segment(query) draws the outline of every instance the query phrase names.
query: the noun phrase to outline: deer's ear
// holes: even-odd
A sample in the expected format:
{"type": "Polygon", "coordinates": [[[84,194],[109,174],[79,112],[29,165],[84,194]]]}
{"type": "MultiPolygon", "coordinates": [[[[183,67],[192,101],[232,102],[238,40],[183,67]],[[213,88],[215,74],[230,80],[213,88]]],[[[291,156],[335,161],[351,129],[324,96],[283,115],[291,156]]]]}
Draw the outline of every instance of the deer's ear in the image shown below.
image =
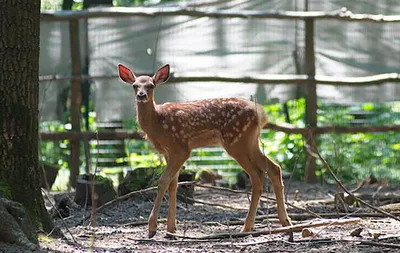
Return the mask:
{"type": "Polygon", "coordinates": [[[121,80],[129,84],[133,84],[134,83],[136,78],[132,71],[128,68],[121,64],[118,65],[119,76],[121,80]]]}
{"type": "Polygon", "coordinates": [[[164,83],[168,80],[170,72],[170,68],[169,64],[166,64],[166,65],[162,67],[154,74],[153,78],[155,85],[158,85],[164,83]]]}

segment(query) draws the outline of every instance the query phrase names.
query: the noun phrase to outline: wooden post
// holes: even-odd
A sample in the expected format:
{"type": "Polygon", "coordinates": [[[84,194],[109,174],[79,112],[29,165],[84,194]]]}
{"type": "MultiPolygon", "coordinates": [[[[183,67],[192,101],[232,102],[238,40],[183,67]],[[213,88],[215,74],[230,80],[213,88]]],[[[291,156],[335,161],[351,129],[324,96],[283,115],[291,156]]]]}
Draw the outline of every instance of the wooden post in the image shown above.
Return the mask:
{"type": "MultiPolygon", "coordinates": [[[[315,75],[315,62],[314,39],[314,19],[310,18],[305,19],[305,61],[306,73],[310,81],[307,86],[306,109],[306,125],[314,129],[317,125],[317,97],[315,75]]],[[[307,153],[305,173],[305,181],[309,183],[315,182],[316,180],[315,174],[316,164],[315,158],[307,153]]],[[[305,136],[307,141],[308,145],[312,146],[311,140],[310,136],[305,136]]],[[[315,136],[313,136],[313,137],[315,141],[315,136]]]]}
{"type": "MultiPolygon", "coordinates": [[[[81,76],[81,58],[80,54],[79,31],[79,19],[71,19],[69,22],[70,48],[72,71],[72,76],[81,76]]],[[[80,80],[71,80],[71,104],[70,108],[71,112],[71,121],[72,131],[79,132],[81,131],[81,108],[82,98],[80,80]]],[[[77,177],[79,175],[80,159],[80,139],[75,139],[70,142],[71,147],[70,164],[70,185],[75,188],[76,187],[77,177]]]]}

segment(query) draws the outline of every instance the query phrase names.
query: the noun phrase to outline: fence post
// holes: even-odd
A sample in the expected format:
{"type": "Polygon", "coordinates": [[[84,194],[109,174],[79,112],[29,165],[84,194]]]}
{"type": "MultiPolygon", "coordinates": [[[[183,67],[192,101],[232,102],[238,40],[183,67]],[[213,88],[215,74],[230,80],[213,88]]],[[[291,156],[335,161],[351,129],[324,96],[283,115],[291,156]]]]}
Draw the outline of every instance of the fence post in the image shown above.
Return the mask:
{"type": "MultiPolygon", "coordinates": [[[[71,19],[69,22],[70,48],[71,61],[72,69],[72,76],[78,77],[81,76],[81,58],[80,54],[79,31],[79,19],[71,19]]],[[[81,132],[81,108],[82,98],[80,80],[74,78],[71,82],[71,108],[70,106],[71,114],[71,121],[72,131],[77,132],[81,132]]],[[[77,177],[79,175],[80,159],[80,138],[73,138],[70,143],[71,147],[70,162],[70,184],[72,187],[76,187],[77,177]]]]}
{"type": "MultiPolygon", "coordinates": [[[[317,127],[317,97],[315,75],[315,71],[314,30],[314,19],[308,17],[305,21],[305,63],[306,73],[310,80],[309,84],[307,85],[306,106],[306,125],[312,128],[317,127]]],[[[316,180],[315,174],[316,164],[315,158],[310,155],[306,153],[307,157],[306,161],[305,176],[305,181],[309,183],[315,182],[316,180]]],[[[313,146],[310,136],[306,136],[307,144],[313,146]]]]}

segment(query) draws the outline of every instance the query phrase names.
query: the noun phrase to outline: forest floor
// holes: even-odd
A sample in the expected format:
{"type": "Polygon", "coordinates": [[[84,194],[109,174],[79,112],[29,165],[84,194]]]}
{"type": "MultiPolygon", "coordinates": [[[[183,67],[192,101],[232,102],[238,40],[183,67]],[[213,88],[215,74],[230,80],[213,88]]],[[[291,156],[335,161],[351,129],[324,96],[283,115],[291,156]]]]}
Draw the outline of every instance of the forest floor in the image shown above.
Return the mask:
{"type": "MultiPolygon", "coordinates": [[[[256,252],[344,252],[348,253],[359,252],[400,252],[400,221],[383,216],[379,217],[372,217],[376,212],[365,206],[347,205],[349,215],[336,213],[344,213],[333,200],[337,187],[306,184],[294,181],[288,187],[288,201],[297,207],[305,208],[319,215],[327,215],[324,219],[316,218],[303,210],[288,206],[288,212],[292,217],[294,225],[307,224],[311,222],[322,222],[322,226],[307,229],[313,236],[305,237],[301,231],[294,233],[293,241],[290,242],[288,233],[270,234],[281,227],[276,218],[276,210],[274,201],[262,202],[255,227],[255,232],[265,231],[262,235],[249,235],[236,239],[249,205],[249,196],[246,194],[199,187],[195,188],[195,200],[206,202],[189,205],[179,201],[177,211],[177,233],[181,238],[170,239],[165,237],[165,218],[167,214],[167,201],[163,200],[157,234],[149,240],[146,221],[152,206],[152,201],[142,197],[125,200],[104,209],[97,214],[97,227],[88,226],[89,220],[81,222],[90,210],[74,209],[71,216],[63,220],[55,218],[55,223],[60,227],[66,239],[40,239],[40,247],[45,252],[89,252],[92,244],[95,252],[256,252]],[[350,222],[339,225],[333,223],[337,220],[350,222]],[[360,232],[358,237],[351,235],[356,229],[360,232]],[[227,238],[218,238],[220,233],[225,234],[227,238]],[[215,239],[203,237],[208,235],[215,235],[215,239]]],[[[400,199],[400,188],[391,186],[364,185],[357,194],[376,206],[387,204],[400,199]]],[[[395,205],[385,208],[400,217],[400,208],[395,205]]],[[[273,192],[266,195],[273,197],[273,192]]]]}

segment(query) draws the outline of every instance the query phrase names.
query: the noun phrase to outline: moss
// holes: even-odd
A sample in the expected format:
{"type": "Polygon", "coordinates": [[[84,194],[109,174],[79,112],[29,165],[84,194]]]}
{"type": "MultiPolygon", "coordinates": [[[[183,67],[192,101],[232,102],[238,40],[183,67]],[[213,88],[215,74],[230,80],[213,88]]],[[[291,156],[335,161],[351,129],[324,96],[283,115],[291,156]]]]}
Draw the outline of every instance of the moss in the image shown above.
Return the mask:
{"type": "Polygon", "coordinates": [[[96,175],[96,182],[101,183],[106,185],[111,186],[111,188],[113,187],[113,183],[112,179],[98,175],[96,175]]]}
{"type": "Polygon", "coordinates": [[[193,170],[189,169],[181,169],[179,173],[181,175],[185,175],[187,174],[192,175],[197,173],[193,170]]]}
{"type": "Polygon", "coordinates": [[[106,177],[100,176],[101,175],[96,175],[96,182],[103,183],[108,183],[106,182],[110,180],[106,177]]]}
{"type": "Polygon", "coordinates": [[[6,198],[11,199],[12,195],[11,194],[10,188],[8,184],[4,182],[0,182],[0,197],[1,195],[6,198]]]}
{"type": "Polygon", "coordinates": [[[38,236],[39,243],[40,242],[45,242],[49,243],[53,241],[54,241],[54,239],[44,234],[41,234],[41,232],[38,236]]]}

